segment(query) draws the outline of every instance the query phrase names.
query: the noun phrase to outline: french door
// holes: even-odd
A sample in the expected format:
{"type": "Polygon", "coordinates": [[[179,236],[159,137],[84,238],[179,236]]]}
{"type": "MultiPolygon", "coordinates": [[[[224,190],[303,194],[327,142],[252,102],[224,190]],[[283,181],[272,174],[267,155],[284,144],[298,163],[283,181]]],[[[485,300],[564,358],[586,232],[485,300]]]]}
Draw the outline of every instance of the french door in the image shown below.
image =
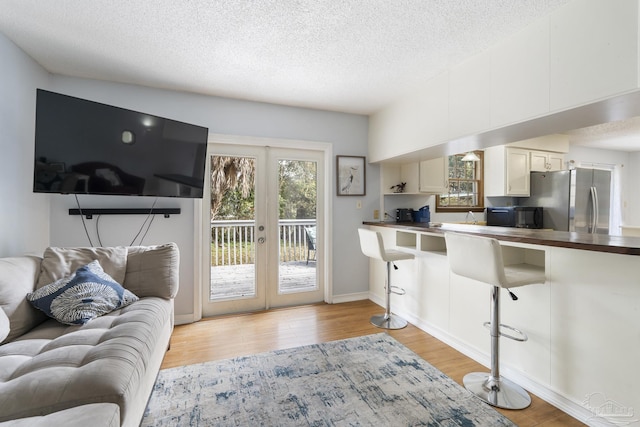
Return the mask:
{"type": "Polygon", "coordinates": [[[210,242],[210,279],[203,292],[203,316],[262,310],[269,308],[318,302],[324,300],[323,247],[324,167],[324,155],[322,151],[229,144],[211,144],[208,157],[209,199],[205,204],[206,215],[211,219],[210,242]]]}

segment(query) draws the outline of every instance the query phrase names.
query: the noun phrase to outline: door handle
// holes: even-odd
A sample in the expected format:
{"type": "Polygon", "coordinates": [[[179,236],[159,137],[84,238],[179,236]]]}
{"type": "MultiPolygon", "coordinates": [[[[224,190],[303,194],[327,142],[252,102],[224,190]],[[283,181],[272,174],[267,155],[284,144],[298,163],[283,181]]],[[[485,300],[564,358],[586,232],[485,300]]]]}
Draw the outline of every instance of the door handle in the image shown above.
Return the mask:
{"type": "Polygon", "coordinates": [[[258,242],[259,244],[263,244],[265,242],[265,238],[264,237],[260,237],[259,239],[258,237],[258,242]]]}
{"type": "Polygon", "coordinates": [[[594,235],[596,233],[597,227],[599,220],[599,205],[598,200],[597,187],[593,187],[593,192],[594,200],[593,204],[594,208],[594,218],[593,231],[594,235]]]}

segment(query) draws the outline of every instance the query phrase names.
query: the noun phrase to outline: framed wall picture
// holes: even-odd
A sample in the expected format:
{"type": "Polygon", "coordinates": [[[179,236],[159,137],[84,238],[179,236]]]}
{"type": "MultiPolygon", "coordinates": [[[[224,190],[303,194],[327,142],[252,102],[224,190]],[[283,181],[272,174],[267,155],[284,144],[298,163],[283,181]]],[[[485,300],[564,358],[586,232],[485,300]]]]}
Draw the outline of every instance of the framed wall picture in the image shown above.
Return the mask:
{"type": "Polygon", "coordinates": [[[364,156],[336,156],[337,184],[337,196],[362,196],[366,194],[366,164],[364,156]]]}

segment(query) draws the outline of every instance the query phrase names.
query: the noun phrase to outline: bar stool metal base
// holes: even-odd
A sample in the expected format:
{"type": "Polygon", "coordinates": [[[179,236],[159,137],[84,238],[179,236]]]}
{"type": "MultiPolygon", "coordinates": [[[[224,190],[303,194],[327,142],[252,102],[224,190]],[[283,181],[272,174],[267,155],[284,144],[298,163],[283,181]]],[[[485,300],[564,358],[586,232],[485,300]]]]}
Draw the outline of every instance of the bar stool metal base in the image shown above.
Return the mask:
{"type": "Polygon", "coordinates": [[[392,314],[383,314],[381,315],[375,315],[371,317],[370,321],[374,326],[385,329],[401,329],[407,326],[408,322],[401,318],[392,314]]]}
{"type": "Polygon", "coordinates": [[[499,408],[516,410],[528,407],[531,403],[531,399],[527,392],[520,386],[507,379],[500,377],[497,380],[488,373],[474,372],[464,376],[463,381],[465,388],[485,402],[491,405],[499,408]]]}

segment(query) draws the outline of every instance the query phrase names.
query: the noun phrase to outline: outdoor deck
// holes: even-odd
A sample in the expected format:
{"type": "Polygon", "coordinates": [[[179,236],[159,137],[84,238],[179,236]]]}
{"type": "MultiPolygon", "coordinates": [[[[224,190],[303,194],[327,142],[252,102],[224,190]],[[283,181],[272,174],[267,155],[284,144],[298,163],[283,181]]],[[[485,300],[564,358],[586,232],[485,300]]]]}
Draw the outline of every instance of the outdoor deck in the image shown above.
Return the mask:
{"type": "MultiPolygon", "coordinates": [[[[210,297],[212,300],[254,295],[254,264],[243,264],[238,265],[211,267],[211,290],[210,297]]],[[[285,293],[290,292],[297,292],[314,289],[316,285],[316,264],[313,260],[307,264],[305,261],[280,262],[280,290],[285,293]]]]}

